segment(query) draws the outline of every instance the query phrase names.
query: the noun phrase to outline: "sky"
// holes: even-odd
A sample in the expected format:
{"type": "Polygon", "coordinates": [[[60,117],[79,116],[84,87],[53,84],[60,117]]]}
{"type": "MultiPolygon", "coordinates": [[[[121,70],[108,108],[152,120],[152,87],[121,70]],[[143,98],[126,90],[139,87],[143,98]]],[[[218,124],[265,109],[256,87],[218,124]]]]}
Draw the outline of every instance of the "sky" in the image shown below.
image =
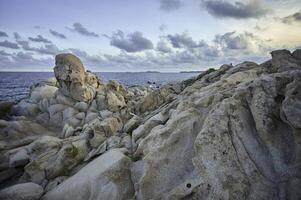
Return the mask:
{"type": "Polygon", "coordinates": [[[73,53],[80,58],[87,69],[97,72],[152,71],[170,72],[187,71],[200,71],[213,67],[218,67],[223,64],[237,64],[244,61],[253,61],[259,63],[269,59],[271,51],[277,49],[286,49],[293,50],[301,47],[301,0],[176,0],[36,0],[0,0],[0,71],[52,71],[56,55],[60,53],[73,53]]]}

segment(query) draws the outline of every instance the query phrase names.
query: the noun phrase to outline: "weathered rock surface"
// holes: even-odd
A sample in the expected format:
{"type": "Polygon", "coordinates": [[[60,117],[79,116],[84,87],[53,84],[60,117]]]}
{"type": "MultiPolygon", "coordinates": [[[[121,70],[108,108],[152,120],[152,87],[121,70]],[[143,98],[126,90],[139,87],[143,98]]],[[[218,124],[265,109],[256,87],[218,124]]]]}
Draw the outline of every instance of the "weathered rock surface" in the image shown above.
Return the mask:
{"type": "Polygon", "coordinates": [[[77,173],[62,183],[57,187],[46,194],[42,199],[45,200],[55,200],[59,199],[64,200],[71,200],[69,199],[78,200],[86,199],[89,200],[105,200],[109,199],[114,200],[123,200],[131,199],[134,194],[134,188],[130,176],[130,172],[131,160],[121,152],[117,148],[108,152],[97,158],[83,168],[77,173]]]}
{"type": "Polygon", "coordinates": [[[217,70],[211,69],[203,72],[198,76],[181,82],[164,85],[157,89],[142,87],[125,88],[116,81],[103,82],[90,72],[86,72],[80,60],[71,54],[61,54],[56,57],[55,80],[44,81],[32,87],[30,96],[13,106],[5,104],[3,118],[0,122],[0,188],[31,181],[38,184],[44,188],[45,194],[42,199],[206,199],[242,199],[255,200],[259,199],[292,200],[301,199],[301,62],[300,49],[292,53],[286,50],[279,50],[271,53],[272,59],[264,63],[244,62],[235,66],[223,65],[217,70]]]}
{"type": "Polygon", "coordinates": [[[39,185],[32,183],[24,183],[22,184],[18,184],[4,189],[0,191],[0,199],[5,200],[39,200],[43,193],[43,188],[39,185]]]}
{"type": "Polygon", "coordinates": [[[56,65],[54,69],[55,76],[60,86],[60,90],[63,94],[72,98],[78,101],[91,101],[95,95],[95,91],[94,87],[97,86],[97,79],[93,75],[88,72],[85,72],[84,67],[80,59],[75,56],[71,54],[60,54],[56,56],[56,65]]]}

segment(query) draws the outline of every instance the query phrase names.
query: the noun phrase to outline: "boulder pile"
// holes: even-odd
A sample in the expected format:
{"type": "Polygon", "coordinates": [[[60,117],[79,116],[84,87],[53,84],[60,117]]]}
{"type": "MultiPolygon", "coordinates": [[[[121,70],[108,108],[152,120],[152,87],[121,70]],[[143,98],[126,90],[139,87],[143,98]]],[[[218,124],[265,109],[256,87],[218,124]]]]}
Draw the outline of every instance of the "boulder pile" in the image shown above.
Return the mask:
{"type": "Polygon", "coordinates": [[[236,65],[222,65],[219,69],[206,71],[191,79],[176,83],[164,85],[159,88],[151,88],[138,86],[126,88],[116,81],[104,82],[91,72],[86,71],[79,58],[71,54],[60,54],[56,56],[54,71],[55,78],[37,84],[32,87],[29,97],[13,105],[9,103],[1,103],[0,128],[0,199],[41,199],[45,200],[116,199],[244,199],[252,200],[263,199],[301,199],[301,50],[297,50],[292,53],[286,50],[278,50],[271,53],[272,59],[261,64],[246,62],[236,65]]]}

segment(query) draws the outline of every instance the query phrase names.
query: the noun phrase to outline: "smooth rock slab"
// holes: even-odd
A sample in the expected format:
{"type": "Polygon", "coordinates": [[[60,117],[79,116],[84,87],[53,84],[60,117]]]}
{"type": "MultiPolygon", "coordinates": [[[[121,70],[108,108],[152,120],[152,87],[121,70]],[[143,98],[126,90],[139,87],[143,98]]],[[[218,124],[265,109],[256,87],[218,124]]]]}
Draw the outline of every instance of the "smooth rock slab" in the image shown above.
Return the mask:
{"type": "Polygon", "coordinates": [[[114,200],[131,199],[134,194],[134,188],[130,176],[130,170],[131,162],[129,158],[122,153],[117,149],[113,149],[95,159],[83,168],[77,173],[46,194],[42,199],[45,200],[58,200],[56,199],[65,200],[83,200],[81,199],[90,200],[114,200]]]}
{"type": "Polygon", "coordinates": [[[39,185],[31,182],[29,183],[18,184],[4,189],[0,191],[0,199],[3,200],[35,200],[39,199],[42,196],[43,192],[43,188],[39,185]]]}

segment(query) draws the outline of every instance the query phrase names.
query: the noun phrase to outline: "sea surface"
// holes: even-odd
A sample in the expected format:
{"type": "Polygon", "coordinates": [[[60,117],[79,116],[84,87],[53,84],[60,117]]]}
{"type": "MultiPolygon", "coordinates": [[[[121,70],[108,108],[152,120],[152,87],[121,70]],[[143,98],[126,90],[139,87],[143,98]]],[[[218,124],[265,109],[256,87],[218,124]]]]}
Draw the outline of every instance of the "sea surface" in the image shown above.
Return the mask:
{"type": "MultiPolygon", "coordinates": [[[[30,86],[39,82],[50,78],[54,76],[53,72],[0,72],[0,101],[17,101],[28,96],[30,90],[30,86]]],[[[190,78],[197,75],[197,73],[162,73],[140,72],[100,72],[96,73],[99,78],[105,81],[112,80],[116,80],[126,86],[141,85],[148,85],[151,83],[156,86],[159,86],[171,82],[183,80],[190,78]]]]}

